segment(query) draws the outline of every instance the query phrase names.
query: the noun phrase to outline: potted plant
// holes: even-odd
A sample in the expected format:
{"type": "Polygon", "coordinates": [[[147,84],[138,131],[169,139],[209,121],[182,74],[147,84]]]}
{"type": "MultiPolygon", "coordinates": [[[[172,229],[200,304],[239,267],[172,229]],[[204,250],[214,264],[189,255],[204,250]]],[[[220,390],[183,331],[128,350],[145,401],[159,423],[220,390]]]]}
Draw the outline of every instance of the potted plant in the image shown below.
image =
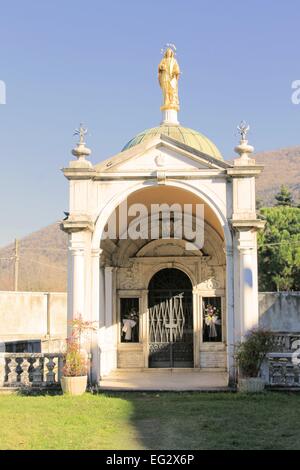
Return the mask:
{"type": "Polygon", "coordinates": [[[265,385],[264,381],[260,376],[260,372],[262,364],[268,353],[274,351],[275,345],[275,340],[271,331],[260,329],[251,330],[245,337],[244,340],[237,345],[236,354],[236,359],[238,367],[238,391],[251,393],[262,392],[265,385]]]}
{"type": "Polygon", "coordinates": [[[81,348],[81,339],[83,331],[94,329],[90,323],[83,321],[81,316],[71,322],[72,326],[72,330],[71,337],[67,339],[67,347],[64,359],[64,364],[61,381],[61,385],[63,392],[73,395],[82,395],[86,390],[87,384],[88,362],[88,356],[86,351],[81,348]]]}

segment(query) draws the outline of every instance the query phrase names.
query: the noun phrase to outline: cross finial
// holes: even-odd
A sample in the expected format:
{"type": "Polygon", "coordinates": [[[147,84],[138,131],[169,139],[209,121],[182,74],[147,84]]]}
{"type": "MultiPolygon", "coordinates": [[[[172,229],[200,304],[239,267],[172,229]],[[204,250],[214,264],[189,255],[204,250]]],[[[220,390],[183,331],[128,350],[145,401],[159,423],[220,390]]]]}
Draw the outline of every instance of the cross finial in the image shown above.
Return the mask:
{"type": "Polygon", "coordinates": [[[248,144],[247,135],[250,129],[250,127],[245,121],[241,121],[239,125],[238,124],[237,129],[241,137],[241,139],[239,143],[235,148],[234,150],[239,154],[240,158],[235,159],[234,164],[235,165],[251,165],[255,164],[255,160],[250,158],[249,156],[254,150],[253,146],[252,146],[248,144]]]}
{"type": "Polygon", "coordinates": [[[79,136],[79,142],[77,143],[75,148],[73,148],[72,153],[77,159],[78,160],[74,162],[71,162],[71,166],[74,167],[80,168],[87,167],[91,167],[91,163],[87,161],[86,162],[86,157],[88,157],[91,153],[91,149],[87,148],[84,140],[88,130],[84,127],[82,123],[81,122],[79,128],[75,130],[73,135],[75,135],[79,136]]]}
{"type": "Polygon", "coordinates": [[[80,123],[80,125],[78,129],[75,129],[73,136],[74,135],[78,135],[79,137],[79,144],[84,144],[84,138],[88,131],[88,129],[84,127],[82,123],[80,123]]]}
{"type": "Polygon", "coordinates": [[[243,119],[237,127],[237,131],[238,130],[241,136],[242,140],[246,140],[247,135],[250,129],[250,126],[246,123],[243,119]]]}

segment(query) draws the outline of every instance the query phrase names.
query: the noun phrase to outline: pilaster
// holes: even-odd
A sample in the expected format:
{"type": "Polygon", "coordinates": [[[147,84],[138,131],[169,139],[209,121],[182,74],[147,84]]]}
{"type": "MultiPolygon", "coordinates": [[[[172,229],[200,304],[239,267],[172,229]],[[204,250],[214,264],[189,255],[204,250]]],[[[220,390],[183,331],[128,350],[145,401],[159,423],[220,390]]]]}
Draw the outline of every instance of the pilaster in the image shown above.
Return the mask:
{"type": "MultiPolygon", "coordinates": [[[[84,259],[85,251],[85,247],[84,240],[77,237],[74,239],[71,235],[69,242],[69,267],[68,271],[69,275],[69,281],[68,296],[70,300],[69,304],[68,321],[72,320],[80,315],[83,317],[85,316],[84,305],[85,307],[85,257],[84,259]]],[[[68,335],[71,331],[71,326],[69,323],[68,328],[68,335]]]]}

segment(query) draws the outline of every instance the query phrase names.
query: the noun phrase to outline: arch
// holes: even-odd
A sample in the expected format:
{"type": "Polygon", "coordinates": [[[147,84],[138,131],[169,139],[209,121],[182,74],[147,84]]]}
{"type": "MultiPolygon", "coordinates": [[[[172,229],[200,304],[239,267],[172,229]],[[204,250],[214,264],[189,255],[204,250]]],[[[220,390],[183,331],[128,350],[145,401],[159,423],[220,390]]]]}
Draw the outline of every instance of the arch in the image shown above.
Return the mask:
{"type": "Polygon", "coordinates": [[[177,269],[181,271],[187,275],[191,283],[192,288],[193,287],[197,285],[197,280],[195,276],[189,268],[183,264],[177,261],[173,261],[171,262],[161,262],[152,267],[152,268],[148,273],[147,277],[145,280],[145,286],[149,286],[149,284],[153,276],[157,273],[163,269],[168,268],[173,268],[177,269]]]}
{"type": "Polygon", "coordinates": [[[149,333],[148,337],[149,351],[149,367],[169,368],[186,367],[194,367],[194,338],[193,285],[188,275],[180,269],[172,267],[169,267],[158,270],[150,279],[148,286],[148,317],[149,333]]]}
{"type": "MultiPolygon", "coordinates": [[[[95,229],[92,240],[92,249],[98,249],[100,245],[102,233],[107,222],[110,216],[117,207],[132,194],[148,187],[157,187],[158,183],[152,180],[152,181],[143,182],[135,184],[124,191],[121,191],[110,199],[110,200],[102,209],[98,215],[95,224],[95,229]]],[[[224,234],[226,245],[230,247],[232,244],[231,234],[225,214],[225,204],[221,203],[223,206],[223,212],[216,202],[216,195],[209,188],[205,188],[205,191],[192,185],[188,182],[184,181],[171,180],[166,182],[166,186],[172,186],[192,193],[204,201],[209,206],[216,216],[224,232],[224,234]]]]}
{"type": "Polygon", "coordinates": [[[176,280],[179,289],[187,290],[192,290],[192,283],[189,277],[185,272],[180,269],[172,267],[173,268],[163,268],[156,272],[151,278],[148,285],[148,290],[159,289],[163,289],[161,282],[165,280],[160,278],[164,275],[170,283],[168,287],[169,290],[172,280],[167,277],[171,276],[176,276],[176,280]]]}
{"type": "MultiPolygon", "coordinates": [[[[195,244],[195,249],[198,249],[200,253],[205,254],[209,254],[214,253],[216,259],[219,264],[223,264],[225,261],[225,253],[222,249],[223,241],[218,232],[205,220],[204,227],[204,243],[203,247],[199,250],[195,244]]],[[[159,243],[159,240],[165,240],[162,238],[155,240],[144,239],[133,240],[129,238],[123,238],[122,236],[126,232],[122,232],[118,244],[116,244],[118,251],[118,259],[121,264],[125,261],[131,246],[133,244],[136,248],[135,256],[143,256],[145,250],[155,243],[159,243]]],[[[184,242],[189,241],[184,237],[181,239],[172,238],[173,243],[182,241],[184,242]]],[[[139,223],[143,222],[144,218],[143,216],[136,219],[139,223]]],[[[193,216],[193,221],[197,219],[193,216]]],[[[151,218],[148,215],[147,218],[151,218]]]]}

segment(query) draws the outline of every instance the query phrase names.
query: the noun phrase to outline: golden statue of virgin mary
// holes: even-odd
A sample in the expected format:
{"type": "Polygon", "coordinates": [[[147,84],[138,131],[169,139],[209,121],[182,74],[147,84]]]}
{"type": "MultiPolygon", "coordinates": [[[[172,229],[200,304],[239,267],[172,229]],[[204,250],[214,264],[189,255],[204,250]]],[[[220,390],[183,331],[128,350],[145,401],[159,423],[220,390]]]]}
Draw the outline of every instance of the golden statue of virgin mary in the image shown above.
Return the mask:
{"type": "Polygon", "coordinates": [[[179,112],[178,85],[178,81],[180,73],[179,66],[175,57],[175,53],[171,47],[169,47],[164,51],[164,56],[159,65],[158,70],[158,75],[159,83],[163,93],[163,98],[164,102],[160,109],[163,110],[169,109],[173,109],[179,112]]]}

